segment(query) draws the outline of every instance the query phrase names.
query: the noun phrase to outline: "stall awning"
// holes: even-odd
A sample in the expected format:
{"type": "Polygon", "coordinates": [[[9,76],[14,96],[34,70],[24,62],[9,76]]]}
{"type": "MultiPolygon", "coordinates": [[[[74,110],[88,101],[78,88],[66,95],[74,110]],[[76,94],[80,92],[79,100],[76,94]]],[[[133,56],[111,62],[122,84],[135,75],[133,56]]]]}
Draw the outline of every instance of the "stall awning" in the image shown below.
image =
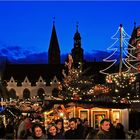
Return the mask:
{"type": "Polygon", "coordinates": [[[62,104],[67,106],[71,106],[71,104],[79,106],[86,108],[91,108],[95,107],[106,108],[123,109],[130,108],[130,104],[122,103],[106,102],[101,102],[89,101],[75,100],[76,101],[72,100],[48,100],[44,101],[46,102],[46,104],[45,108],[47,108],[45,109],[53,107],[53,105],[58,104],[62,104]]]}

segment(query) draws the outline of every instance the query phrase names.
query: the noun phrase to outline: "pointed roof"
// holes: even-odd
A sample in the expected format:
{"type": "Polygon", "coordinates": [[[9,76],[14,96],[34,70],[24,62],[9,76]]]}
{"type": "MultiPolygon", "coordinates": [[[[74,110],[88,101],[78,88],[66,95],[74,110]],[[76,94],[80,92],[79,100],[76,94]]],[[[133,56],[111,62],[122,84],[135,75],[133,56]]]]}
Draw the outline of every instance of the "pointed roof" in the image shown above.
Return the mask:
{"type": "Polygon", "coordinates": [[[136,21],[134,21],[134,26],[131,36],[130,41],[131,43],[132,39],[137,38],[137,31],[140,27],[140,26],[136,26],[136,21]]]}
{"type": "Polygon", "coordinates": [[[137,35],[137,31],[136,22],[134,20],[134,26],[133,30],[131,34],[131,37],[129,41],[131,44],[132,39],[136,37],[137,35]]]}
{"type": "Polygon", "coordinates": [[[77,21],[76,28],[76,33],[74,35],[74,40],[81,40],[81,37],[79,32],[78,31],[78,23],[77,21]]]}
{"type": "Polygon", "coordinates": [[[53,25],[51,37],[50,41],[49,50],[50,51],[54,51],[55,50],[60,52],[60,50],[57,36],[55,26],[55,21],[53,21],[53,25]]]}

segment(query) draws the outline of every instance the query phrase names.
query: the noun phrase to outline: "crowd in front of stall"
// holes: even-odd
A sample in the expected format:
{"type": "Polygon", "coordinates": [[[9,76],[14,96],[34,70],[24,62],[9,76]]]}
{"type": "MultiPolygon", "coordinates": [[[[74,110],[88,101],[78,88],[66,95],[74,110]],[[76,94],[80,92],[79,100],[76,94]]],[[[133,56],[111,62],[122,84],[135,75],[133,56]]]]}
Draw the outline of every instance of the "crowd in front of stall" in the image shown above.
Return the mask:
{"type": "Polygon", "coordinates": [[[112,124],[110,119],[105,118],[100,121],[100,127],[97,131],[88,125],[88,121],[86,119],[82,121],[80,118],[73,118],[69,119],[69,129],[65,130],[64,126],[64,122],[63,119],[58,119],[48,124],[47,128],[45,128],[44,124],[40,122],[40,120],[39,119],[35,119],[33,120],[27,116],[21,116],[23,117],[19,119],[17,118],[9,118],[7,121],[6,127],[2,121],[0,123],[0,139],[64,139],[86,139],[84,140],[91,139],[131,139],[135,138],[139,139],[140,137],[140,130],[135,133],[130,131],[126,133],[122,124],[118,123],[115,125],[112,124]]]}

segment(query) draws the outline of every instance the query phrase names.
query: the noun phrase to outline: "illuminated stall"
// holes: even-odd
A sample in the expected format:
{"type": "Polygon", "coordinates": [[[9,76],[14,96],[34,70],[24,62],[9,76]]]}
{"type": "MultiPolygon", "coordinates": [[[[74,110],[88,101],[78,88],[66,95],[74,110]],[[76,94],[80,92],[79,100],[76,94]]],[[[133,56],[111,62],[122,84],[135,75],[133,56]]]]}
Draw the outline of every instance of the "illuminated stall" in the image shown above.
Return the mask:
{"type": "Polygon", "coordinates": [[[91,102],[84,103],[71,102],[67,104],[64,105],[64,101],[62,106],[62,104],[60,104],[54,105],[53,109],[49,111],[44,112],[45,124],[46,128],[47,126],[47,125],[57,119],[62,118],[64,119],[64,124],[66,129],[67,129],[68,123],[68,119],[72,118],[73,117],[78,117],[82,119],[83,120],[87,119],[88,121],[88,125],[98,130],[100,121],[104,118],[108,118],[111,119],[111,120],[114,125],[119,122],[123,124],[126,131],[130,128],[128,128],[129,124],[129,112],[128,105],[123,103],[112,103],[112,105],[110,104],[104,103],[104,105],[94,104],[91,102]]]}

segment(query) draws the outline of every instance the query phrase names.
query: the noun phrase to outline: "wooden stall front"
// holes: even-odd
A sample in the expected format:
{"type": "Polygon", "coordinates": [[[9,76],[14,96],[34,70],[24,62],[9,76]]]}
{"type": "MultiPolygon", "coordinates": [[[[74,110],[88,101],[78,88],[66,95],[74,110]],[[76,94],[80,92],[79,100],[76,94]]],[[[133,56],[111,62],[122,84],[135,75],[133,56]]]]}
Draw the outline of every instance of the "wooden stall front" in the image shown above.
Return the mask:
{"type": "Polygon", "coordinates": [[[46,128],[48,124],[59,118],[63,118],[64,120],[64,124],[66,128],[68,124],[68,119],[72,118],[73,117],[78,117],[82,119],[83,120],[87,119],[88,121],[88,125],[94,128],[94,129],[98,129],[99,128],[99,124],[100,122],[103,118],[107,118],[111,119],[111,120],[114,125],[119,122],[123,124],[126,131],[128,130],[129,122],[129,110],[126,108],[120,108],[122,109],[114,108],[107,108],[97,107],[85,108],[81,106],[78,106],[73,103],[68,107],[65,107],[65,106],[61,104],[62,105],[55,105],[53,109],[52,110],[48,112],[49,111],[44,112],[45,124],[46,128]]]}

